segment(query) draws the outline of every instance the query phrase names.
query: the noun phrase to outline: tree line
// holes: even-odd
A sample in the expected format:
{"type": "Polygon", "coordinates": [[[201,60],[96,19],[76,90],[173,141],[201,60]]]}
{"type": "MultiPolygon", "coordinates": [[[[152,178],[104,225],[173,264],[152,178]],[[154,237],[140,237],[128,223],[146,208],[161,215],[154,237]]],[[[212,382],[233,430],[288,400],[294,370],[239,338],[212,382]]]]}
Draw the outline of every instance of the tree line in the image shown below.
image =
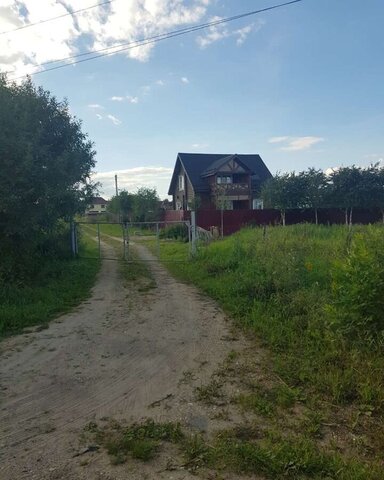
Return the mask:
{"type": "Polygon", "coordinates": [[[113,215],[116,220],[124,222],[152,222],[159,219],[160,211],[160,200],[155,188],[141,187],[135,193],[130,193],[126,190],[120,191],[118,195],[113,196],[109,202],[107,209],[108,213],[113,215]]]}
{"type": "Polygon", "coordinates": [[[315,223],[318,224],[318,209],[323,208],[339,208],[344,210],[346,224],[352,224],[353,218],[353,211],[358,208],[369,209],[379,208],[384,222],[384,169],[378,164],[373,164],[366,168],[356,166],[342,167],[335,169],[328,175],[321,170],[313,168],[297,173],[278,173],[264,184],[261,190],[261,194],[265,208],[272,208],[280,210],[283,225],[285,225],[285,215],[287,209],[313,209],[315,223]]]}

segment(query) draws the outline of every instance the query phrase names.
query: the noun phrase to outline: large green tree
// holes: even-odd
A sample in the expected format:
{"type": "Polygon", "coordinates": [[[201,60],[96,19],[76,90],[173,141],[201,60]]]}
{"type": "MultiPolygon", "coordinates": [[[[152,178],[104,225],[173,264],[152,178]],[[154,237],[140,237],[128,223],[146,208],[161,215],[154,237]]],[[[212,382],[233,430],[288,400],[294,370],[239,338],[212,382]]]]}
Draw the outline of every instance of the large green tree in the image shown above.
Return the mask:
{"type": "Polygon", "coordinates": [[[264,202],[265,208],[274,208],[280,210],[282,224],[285,225],[286,210],[296,208],[302,208],[305,202],[305,197],[304,182],[302,177],[296,175],[292,172],[283,174],[278,173],[264,184],[261,190],[261,196],[264,202]]]}
{"type": "Polygon", "coordinates": [[[159,208],[159,203],[160,199],[155,188],[141,187],[133,195],[133,199],[132,220],[138,222],[149,222],[158,220],[160,211],[159,208]]]}
{"type": "Polygon", "coordinates": [[[12,248],[24,249],[34,247],[46,233],[54,230],[61,219],[69,220],[77,213],[84,209],[94,191],[94,186],[89,178],[95,163],[95,153],[93,146],[81,129],[81,122],[70,114],[67,101],[59,101],[47,91],[40,87],[36,87],[29,78],[21,84],[8,82],[5,76],[0,76],[0,236],[2,245],[8,244],[12,248]]]}
{"type": "Polygon", "coordinates": [[[315,219],[315,223],[318,224],[318,209],[324,206],[328,184],[327,177],[323,171],[312,167],[305,171],[299,173],[298,177],[302,191],[302,195],[303,203],[300,207],[306,208],[310,208],[314,210],[315,219]]]}
{"type": "Polygon", "coordinates": [[[131,221],[131,220],[135,198],[135,194],[130,194],[127,190],[121,190],[117,196],[116,195],[111,198],[108,205],[108,211],[113,214],[121,221],[126,222],[131,221]]]}

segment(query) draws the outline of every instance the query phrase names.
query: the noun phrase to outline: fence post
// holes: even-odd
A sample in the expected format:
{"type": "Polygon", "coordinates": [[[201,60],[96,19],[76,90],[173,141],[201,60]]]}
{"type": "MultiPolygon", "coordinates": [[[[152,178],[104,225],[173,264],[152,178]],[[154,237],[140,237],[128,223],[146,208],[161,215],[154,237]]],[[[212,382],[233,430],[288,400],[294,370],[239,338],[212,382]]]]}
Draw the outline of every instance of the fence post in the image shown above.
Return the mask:
{"type": "Polygon", "coordinates": [[[192,238],[191,252],[192,256],[195,256],[196,252],[196,213],[195,211],[191,211],[191,240],[192,238]]]}
{"type": "Polygon", "coordinates": [[[123,233],[123,252],[124,260],[127,260],[128,258],[128,251],[127,253],[128,244],[127,225],[127,224],[125,221],[122,225],[123,233]]]}
{"type": "Polygon", "coordinates": [[[159,223],[156,223],[156,233],[157,249],[157,256],[159,260],[160,258],[160,246],[159,229],[159,223]]]}
{"type": "Polygon", "coordinates": [[[71,235],[71,249],[73,256],[76,256],[76,235],[75,226],[75,222],[72,221],[70,225],[71,235]]]}
{"type": "Polygon", "coordinates": [[[100,230],[100,225],[98,222],[97,226],[98,242],[98,248],[99,258],[101,258],[101,247],[100,230]]]}

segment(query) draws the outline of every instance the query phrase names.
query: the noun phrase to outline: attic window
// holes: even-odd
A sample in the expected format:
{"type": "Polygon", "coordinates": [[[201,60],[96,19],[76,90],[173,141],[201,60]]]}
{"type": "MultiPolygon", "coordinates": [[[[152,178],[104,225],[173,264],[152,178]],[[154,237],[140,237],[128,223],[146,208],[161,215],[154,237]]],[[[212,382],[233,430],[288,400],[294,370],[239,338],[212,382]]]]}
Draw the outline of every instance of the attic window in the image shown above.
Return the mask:
{"type": "Polygon", "coordinates": [[[218,177],[217,175],[216,183],[219,184],[231,184],[232,182],[232,178],[231,176],[227,176],[219,175],[218,177]]]}
{"type": "Polygon", "coordinates": [[[183,175],[179,175],[178,180],[178,190],[180,191],[184,190],[184,177],[183,175]]]}

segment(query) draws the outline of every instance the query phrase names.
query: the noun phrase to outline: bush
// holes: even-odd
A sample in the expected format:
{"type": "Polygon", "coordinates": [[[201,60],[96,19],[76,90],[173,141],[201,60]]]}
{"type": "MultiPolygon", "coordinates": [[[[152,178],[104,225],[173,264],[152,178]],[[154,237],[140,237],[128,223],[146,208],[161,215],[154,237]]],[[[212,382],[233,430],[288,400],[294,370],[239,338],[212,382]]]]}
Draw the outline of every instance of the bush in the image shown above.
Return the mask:
{"type": "Polygon", "coordinates": [[[169,226],[167,226],[161,230],[159,236],[163,239],[169,239],[178,240],[182,241],[187,242],[189,238],[189,233],[187,225],[183,223],[179,223],[181,224],[176,224],[169,226]]]}
{"type": "Polygon", "coordinates": [[[334,268],[332,288],[334,297],[330,310],[332,325],[345,336],[350,339],[357,339],[370,342],[384,336],[384,243],[381,230],[368,228],[365,234],[357,234],[352,241],[351,247],[346,261],[337,263],[334,268]]]}

